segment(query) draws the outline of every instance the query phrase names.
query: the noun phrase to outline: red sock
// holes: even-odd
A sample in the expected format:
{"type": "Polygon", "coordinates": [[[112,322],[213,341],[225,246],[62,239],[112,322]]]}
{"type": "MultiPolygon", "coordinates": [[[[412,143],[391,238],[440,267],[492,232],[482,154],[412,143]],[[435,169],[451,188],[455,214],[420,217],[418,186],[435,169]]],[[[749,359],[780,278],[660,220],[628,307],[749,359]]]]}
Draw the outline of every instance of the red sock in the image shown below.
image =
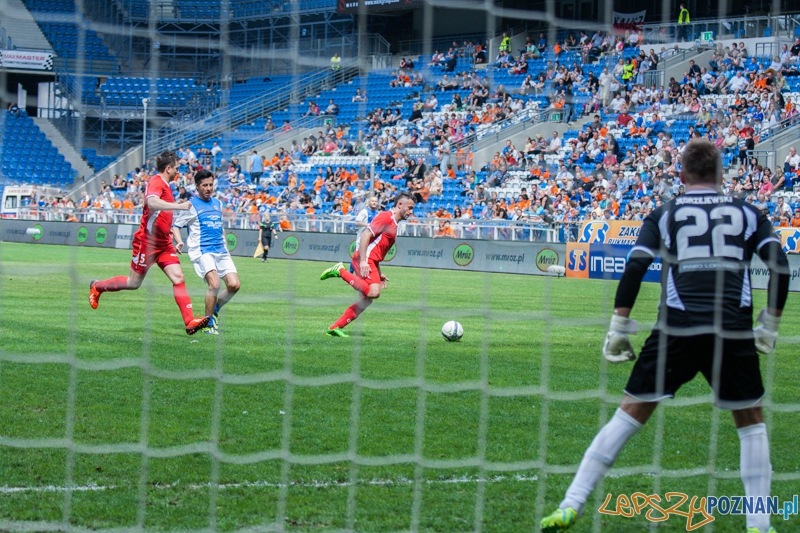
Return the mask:
{"type": "Polygon", "coordinates": [[[173,284],[173,291],[175,300],[180,310],[185,324],[188,325],[190,321],[194,318],[192,308],[191,300],[186,289],[185,283],[173,284]]]}
{"type": "Polygon", "coordinates": [[[95,282],[95,289],[100,292],[114,292],[122,290],[128,290],[128,280],[127,276],[119,276],[106,280],[95,282]]]}
{"type": "Polygon", "coordinates": [[[350,273],[347,269],[340,269],[340,277],[353,287],[353,288],[366,296],[369,291],[369,285],[364,279],[359,277],[354,274],[350,273]]]}
{"type": "Polygon", "coordinates": [[[348,307],[343,314],[329,329],[343,328],[358,317],[371,303],[371,300],[361,300],[348,307]]]}

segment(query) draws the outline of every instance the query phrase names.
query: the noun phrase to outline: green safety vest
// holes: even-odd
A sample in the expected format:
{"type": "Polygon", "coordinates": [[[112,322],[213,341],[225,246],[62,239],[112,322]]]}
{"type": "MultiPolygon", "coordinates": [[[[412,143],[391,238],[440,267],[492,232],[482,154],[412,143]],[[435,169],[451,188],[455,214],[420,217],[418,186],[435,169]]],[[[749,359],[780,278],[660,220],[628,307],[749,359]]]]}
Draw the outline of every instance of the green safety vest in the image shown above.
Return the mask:
{"type": "Polygon", "coordinates": [[[689,24],[690,22],[690,18],[689,11],[685,8],[684,8],[679,12],[678,24],[689,24]]]}
{"type": "Polygon", "coordinates": [[[331,61],[331,69],[334,70],[339,70],[340,68],[341,57],[332,56],[331,61]]]}
{"type": "Polygon", "coordinates": [[[623,68],[623,79],[626,80],[632,78],[633,74],[634,67],[633,64],[625,64],[623,68]]]}
{"type": "Polygon", "coordinates": [[[505,37],[501,42],[500,46],[499,47],[499,51],[510,51],[510,39],[509,37],[505,37]]]}

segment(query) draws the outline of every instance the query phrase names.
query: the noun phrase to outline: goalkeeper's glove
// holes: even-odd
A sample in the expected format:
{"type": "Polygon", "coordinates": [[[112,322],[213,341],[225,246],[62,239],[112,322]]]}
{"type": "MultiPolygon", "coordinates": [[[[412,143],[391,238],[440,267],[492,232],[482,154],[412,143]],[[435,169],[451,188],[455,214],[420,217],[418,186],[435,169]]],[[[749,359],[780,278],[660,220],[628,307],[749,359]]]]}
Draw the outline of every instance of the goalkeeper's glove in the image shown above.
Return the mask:
{"type": "Polygon", "coordinates": [[[766,309],[762,309],[757,317],[756,322],[762,323],[753,328],[753,332],[756,350],[761,353],[768,354],[774,350],[778,335],[777,331],[780,323],[780,317],[771,316],[766,309]]]}
{"type": "Polygon", "coordinates": [[[637,330],[637,322],[625,317],[614,315],[611,320],[609,331],[606,336],[603,347],[603,357],[608,361],[612,363],[620,363],[634,360],[636,357],[633,347],[628,337],[628,334],[635,334],[637,330]]]}

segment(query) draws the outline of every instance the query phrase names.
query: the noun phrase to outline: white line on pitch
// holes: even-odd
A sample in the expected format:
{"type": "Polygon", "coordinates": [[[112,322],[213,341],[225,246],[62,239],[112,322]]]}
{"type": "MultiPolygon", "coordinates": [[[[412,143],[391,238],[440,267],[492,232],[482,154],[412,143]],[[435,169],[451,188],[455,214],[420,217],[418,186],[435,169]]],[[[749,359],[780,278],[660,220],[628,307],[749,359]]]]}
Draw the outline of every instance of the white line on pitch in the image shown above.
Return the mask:
{"type": "MultiPolygon", "coordinates": [[[[29,492],[35,493],[66,492],[95,492],[118,489],[124,486],[87,484],[69,487],[65,486],[13,487],[4,486],[0,488],[0,494],[24,493],[29,492]]],[[[514,476],[494,476],[481,479],[474,477],[464,477],[441,479],[424,480],[424,484],[452,484],[493,483],[506,481],[527,482],[538,481],[538,476],[530,476],[516,475],[514,476]]],[[[318,481],[314,480],[307,482],[289,482],[290,487],[324,488],[329,487],[348,487],[353,484],[348,481],[318,481]]],[[[244,488],[256,488],[260,487],[273,488],[280,488],[284,486],[280,483],[261,481],[218,484],[219,489],[244,488]]],[[[399,478],[397,479],[381,479],[359,480],[358,484],[375,486],[412,485],[416,480],[409,478],[399,478]]],[[[202,489],[211,487],[210,483],[196,484],[184,484],[177,483],[152,485],[154,489],[186,488],[191,489],[202,489]]]]}

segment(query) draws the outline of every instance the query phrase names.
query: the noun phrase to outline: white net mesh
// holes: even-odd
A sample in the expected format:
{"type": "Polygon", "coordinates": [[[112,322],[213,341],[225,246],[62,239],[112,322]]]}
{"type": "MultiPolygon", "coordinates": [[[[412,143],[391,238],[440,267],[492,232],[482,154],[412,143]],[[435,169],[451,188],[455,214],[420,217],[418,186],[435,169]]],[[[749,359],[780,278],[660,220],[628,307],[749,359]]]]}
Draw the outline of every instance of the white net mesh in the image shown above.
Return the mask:
{"type": "MultiPolygon", "coordinates": [[[[125,273],[128,251],[4,243],[0,249],[2,342],[0,346],[0,400],[6,420],[0,430],[0,529],[12,531],[535,531],[541,518],[556,507],[594,434],[611,417],[629,372],[606,364],[598,357],[616,289],[612,282],[412,269],[389,268],[390,288],[352,327],[351,339],[328,339],[323,331],[353,299],[350,290],[317,282],[321,263],[273,261],[265,271],[248,258],[237,257],[244,288],[222,313],[220,337],[192,339],[177,336],[169,286],[161,273],[152,272],[139,292],[105,295],[98,312],[84,305],[88,281],[125,273]],[[444,343],[438,330],[446,320],[459,320],[467,331],[461,343],[444,343]]],[[[456,74],[480,73],[516,92],[525,76],[505,74],[513,65],[487,69],[503,43],[497,19],[518,19],[526,28],[509,26],[515,54],[525,45],[518,35],[544,36],[549,47],[528,73],[546,72],[550,61],[576,62],[594,72],[618,58],[611,51],[588,62],[579,46],[559,57],[551,48],[573,30],[612,30],[612,3],[592,6],[591,23],[565,19],[558,3],[548,0],[543,12],[437,0],[419,6],[422,39],[388,43],[371,28],[393,22],[367,23],[368,7],[363,4],[352,16],[335,14],[329,2],[211,2],[187,1],[60,2],[26,1],[57,53],[57,82],[49,110],[54,123],[99,171],[107,161],[93,158],[124,153],[139,165],[164,149],[190,148],[202,163],[224,173],[232,157],[241,156],[243,178],[250,179],[245,156],[256,147],[267,155],[325,127],[325,107],[334,99],[340,109],[331,126],[345,124],[354,143],[370,133],[364,119],[379,107],[398,108],[407,120],[419,93],[426,99],[445,76],[443,65],[426,66],[435,50],[459,43],[456,74]],[[456,8],[485,17],[485,30],[437,38],[442,10],[456,8]],[[399,58],[387,54],[396,47],[415,60],[425,85],[396,86],[399,58]],[[144,128],[150,148],[132,155],[125,151],[141,144],[144,128]],[[474,44],[485,48],[486,61],[476,64],[474,44]],[[299,135],[278,136],[284,123],[299,135]],[[315,101],[324,112],[304,117],[315,101]],[[369,95],[356,101],[356,89],[369,95]]],[[[664,407],[628,448],[592,500],[576,531],[623,531],[648,528],[645,516],[610,518],[596,512],[608,493],[740,494],[738,444],[729,419],[714,408],[706,385],[696,380],[664,407]]],[[[763,358],[766,415],[772,438],[774,495],[789,501],[800,478],[792,436],[800,411],[800,390],[794,382],[796,339],[788,326],[776,353],[763,358]]],[[[476,153],[476,171],[482,151],[499,149],[520,124],[546,121],[552,94],[530,91],[524,119],[474,129],[463,146],[476,153]]],[[[651,284],[643,289],[637,309],[641,323],[654,323],[659,289],[651,284]]],[[[278,172],[259,185],[276,198],[275,209],[289,207],[278,172]]],[[[576,131],[592,118],[592,94],[574,101],[576,131]]],[[[136,216],[80,213],[80,222],[135,222],[136,216]]],[[[722,517],[706,530],[730,531],[744,528],[742,517],[722,517]]],[[[299,181],[311,189],[320,164],[298,164],[299,181]]],[[[196,307],[205,293],[201,283],[184,264],[189,289],[196,307]]],[[[651,27],[652,46],[670,45],[675,37],[651,27]]],[[[238,214],[233,228],[254,229],[257,219],[238,214]]],[[[65,170],[64,177],[38,184],[70,185],[76,177],[65,170]]],[[[79,184],[95,198],[102,194],[96,183],[79,184]]],[[[784,324],[795,324],[792,294],[784,324]]],[[[224,179],[228,202],[238,182],[224,179]]],[[[674,516],[663,529],[686,527],[674,516]]],[[[137,200],[135,187],[118,194],[137,200]]],[[[452,211],[456,194],[440,206],[452,211]]],[[[339,208],[334,200],[318,212],[339,208]]]]}

